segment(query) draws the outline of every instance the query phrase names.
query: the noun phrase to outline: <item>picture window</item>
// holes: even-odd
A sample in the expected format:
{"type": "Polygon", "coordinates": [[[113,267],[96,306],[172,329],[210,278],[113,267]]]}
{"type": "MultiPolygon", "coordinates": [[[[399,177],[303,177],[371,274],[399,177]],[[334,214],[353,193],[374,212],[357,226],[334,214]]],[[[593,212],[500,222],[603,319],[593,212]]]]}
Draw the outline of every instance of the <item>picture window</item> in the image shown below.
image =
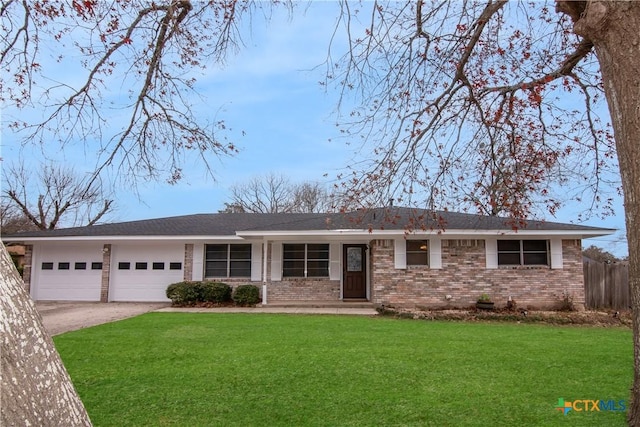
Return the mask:
{"type": "Polygon", "coordinates": [[[205,246],[205,277],[222,277],[226,278],[233,277],[251,277],[251,263],[252,251],[251,244],[210,244],[205,246]]]}
{"type": "Polygon", "coordinates": [[[497,240],[498,258],[498,265],[549,265],[549,244],[547,240],[497,240]]]}
{"type": "Polygon", "coordinates": [[[329,244],[283,244],[283,277],[329,277],[329,244]]]}

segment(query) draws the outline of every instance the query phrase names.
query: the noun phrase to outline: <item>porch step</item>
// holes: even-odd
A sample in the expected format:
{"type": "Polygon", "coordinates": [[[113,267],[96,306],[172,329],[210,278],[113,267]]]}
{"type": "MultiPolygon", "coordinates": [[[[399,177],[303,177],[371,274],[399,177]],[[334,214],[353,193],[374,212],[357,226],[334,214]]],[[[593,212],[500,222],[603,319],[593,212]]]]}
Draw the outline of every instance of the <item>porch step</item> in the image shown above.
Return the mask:
{"type": "Polygon", "coordinates": [[[298,301],[294,300],[286,301],[270,301],[263,307],[290,307],[313,308],[374,308],[374,304],[370,301],[357,299],[359,300],[329,301],[298,301]]]}

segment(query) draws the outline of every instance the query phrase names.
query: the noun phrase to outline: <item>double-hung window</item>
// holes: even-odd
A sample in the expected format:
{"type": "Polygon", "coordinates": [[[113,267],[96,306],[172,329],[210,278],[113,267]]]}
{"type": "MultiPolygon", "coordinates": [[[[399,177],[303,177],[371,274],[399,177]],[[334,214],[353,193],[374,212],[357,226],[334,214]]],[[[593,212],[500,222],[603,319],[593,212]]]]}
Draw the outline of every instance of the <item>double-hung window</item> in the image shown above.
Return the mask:
{"type": "Polygon", "coordinates": [[[223,277],[227,278],[236,277],[251,277],[251,252],[252,254],[251,244],[208,244],[205,248],[205,277],[223,277]]]}
{"type": "Polygon", "coordinates": [[[406,240],[406,257],[407,265],[419,265],[428,266],[429,262],[428,249],[428,240],[406,240]]]}
{"type": "Polygon", "coordinates": [[[329,277],[329,244],[283,244],[283,277],[329,277]]]}
{"type": "Polygon", "coordinates": [[[549,242],[546,240],[497,240],[498,258],[498,265],[549,265],[549,242]]]}

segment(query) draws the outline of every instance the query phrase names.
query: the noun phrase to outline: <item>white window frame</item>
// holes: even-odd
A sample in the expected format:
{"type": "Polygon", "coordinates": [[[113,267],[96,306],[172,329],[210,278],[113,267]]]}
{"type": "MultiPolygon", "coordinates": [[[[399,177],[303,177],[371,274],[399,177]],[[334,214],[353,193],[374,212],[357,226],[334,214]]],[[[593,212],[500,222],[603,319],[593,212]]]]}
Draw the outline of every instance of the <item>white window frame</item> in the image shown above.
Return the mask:
{"type": "Polygon", "coordinates": [[[254,257],[253,245],[250,243],[208,243],[204,245],[204,277],[207,278],[245,278],[251,278],[252,273],[253,269],[253,255],[254,257]],[[207,257],[207,246],[226,246],[226,274],[223,276],[211,276],[207,275],[207,261],[222,261],[222,259],[218,260],[209,260],[207,257]],[[231,276],[231,247],[236,245],[249,246],[250,248],[249,254],[250,258],[249,259],[235,260],[232,261],[242,261],[249,262],[249,275],[243,276],[231,276]]]}
{"type": "Polygon", "coordinates": [[[283,279],[288,278],[310,278],[315,279],[320,278],[330,278],[331,272],[331,244],[324,242],[316,243],[312,242],[306,243],[301,243],[298,242],[294,243],[282,243],[282,274],[281,276],[283,279]],[[286,245],[304,245],[304,259],[303,276],[285,275],[285,268],[284,266],[287,260],[285,257],[286,249],[286,245]],[[310,260],[308,257],[308,245],[323,245],[327,247],[327,259],[313,259],[310,261],[323,261],[327,263],[326,275],[318,276],[308,276],[308,263],[310,260]]]}

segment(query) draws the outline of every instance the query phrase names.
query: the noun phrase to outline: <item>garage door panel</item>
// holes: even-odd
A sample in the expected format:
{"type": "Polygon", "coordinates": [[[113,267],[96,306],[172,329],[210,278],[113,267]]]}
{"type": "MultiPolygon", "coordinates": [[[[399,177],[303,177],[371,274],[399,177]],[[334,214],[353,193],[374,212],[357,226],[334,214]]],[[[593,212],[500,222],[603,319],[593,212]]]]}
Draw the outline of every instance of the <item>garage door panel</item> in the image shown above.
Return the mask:
{"type": "Polygon", "coordinates": [[[100,301],[101,277],[102,246],[99,244],[51,245],[40,245],[34,248],[34,263],[32,272],[31,289],[32,297],[36,300],[82,301],[100,301]]]}
{"type": "Polygon", "coordinates": [[[184,244],[161,244],[139,245],[131,244],[112,247],[112,261],[110,295],[110,301],[150,301],[167,302],[166,289],[170,284],[183,280],[183,270],[184,244]]]}

